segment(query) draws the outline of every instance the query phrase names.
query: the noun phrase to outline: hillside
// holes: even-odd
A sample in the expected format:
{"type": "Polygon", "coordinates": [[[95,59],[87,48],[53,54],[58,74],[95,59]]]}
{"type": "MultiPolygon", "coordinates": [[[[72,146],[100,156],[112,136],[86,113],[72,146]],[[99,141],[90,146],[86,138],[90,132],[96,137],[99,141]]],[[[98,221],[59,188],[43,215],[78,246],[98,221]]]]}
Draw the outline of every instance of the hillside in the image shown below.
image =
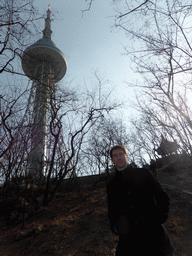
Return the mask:
{"type": "MultiPolygon", "coordinates": [[[[22,229],[20,225],[6,227],[4,220],[1,217],[0,230],[1,228],[0,239],[0,256],[43,256],[54,256],[58,255],[67,256],[106,255],[110,256],[114,255],[115,249],[118,239],[118,237],[112,234],[109,227],[109,222],[107,216],[107,199],[106,195],[105,182],[101,182],[94,188],[88,185],[79,192],[61,193],[56,194],[55,199],[48,207],[41,207],[36,214],[26,220],[25,227],[22,229]]],[[[191,177],[190,172],[180,173],[166,173],[162,171],[158,173],[158,177],[168,193],[171,199],[171,205],[169,218],[165,225],[167,227],[170,237],[175,248],[175,256],[192,256],[192,247],[191,243],[192,237],[192,218],[191,214],[192,208],[192,194],[182,191],[183,189],[192,192],[191,187],[191,177]]]]}

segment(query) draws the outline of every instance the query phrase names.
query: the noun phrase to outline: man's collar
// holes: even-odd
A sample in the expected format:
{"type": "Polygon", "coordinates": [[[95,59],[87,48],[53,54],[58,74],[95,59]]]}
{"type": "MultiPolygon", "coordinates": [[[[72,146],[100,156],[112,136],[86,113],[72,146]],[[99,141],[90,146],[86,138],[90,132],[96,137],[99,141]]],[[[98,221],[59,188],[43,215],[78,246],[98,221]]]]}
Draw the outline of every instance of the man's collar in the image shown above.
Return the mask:
{"type": "Polygon", "coordinates": [[[130,165],[128,164],[126,168],[122,170],[119,171],[116,167],[116,173],[121,174],[119,173],[124,173],[125,171],[132,170],[133,169],[132,165],[130,165]]]}

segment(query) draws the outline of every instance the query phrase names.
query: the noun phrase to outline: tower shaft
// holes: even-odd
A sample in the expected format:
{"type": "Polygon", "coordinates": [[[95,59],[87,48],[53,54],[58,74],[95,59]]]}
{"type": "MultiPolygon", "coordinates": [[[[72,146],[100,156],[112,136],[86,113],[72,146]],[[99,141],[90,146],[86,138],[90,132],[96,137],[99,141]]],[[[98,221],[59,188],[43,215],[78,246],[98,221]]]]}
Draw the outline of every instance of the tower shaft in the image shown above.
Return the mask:
{"type": "Polygon", "coordinates": [[[48,73],[50,73],[49,68],[50,67],[46,67],[45,63],[42,63],[42,67],[39,69],[41,72],[41,76],[39,80],[40,81],[33,81],[33,85],[31,86],[35,87],[35,94],[33,114],[33,125],[31,135],[31,152],[28,171],[31,176],[36,177],[40,177],[45,171],[46,152],[47,132],[48,115],[49,107],[49,97],[51,89],[51,86],[50,86],[48,73]]]}

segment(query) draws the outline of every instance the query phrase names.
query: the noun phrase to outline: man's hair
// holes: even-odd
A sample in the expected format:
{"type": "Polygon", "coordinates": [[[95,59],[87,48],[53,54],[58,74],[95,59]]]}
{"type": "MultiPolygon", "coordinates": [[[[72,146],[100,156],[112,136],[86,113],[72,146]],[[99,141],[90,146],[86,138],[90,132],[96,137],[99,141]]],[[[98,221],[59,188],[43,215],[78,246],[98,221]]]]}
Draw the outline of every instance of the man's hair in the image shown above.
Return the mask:
{"type": "Polygon", "coordinates": [[[127,148],[125,146],[121,145],[116,145],[112,147],[110,151],[110,156],[112,159],[112,154],[114,150],[121,149],[123,150],[125,154],[129,153],[127,152],[127,148]]]}

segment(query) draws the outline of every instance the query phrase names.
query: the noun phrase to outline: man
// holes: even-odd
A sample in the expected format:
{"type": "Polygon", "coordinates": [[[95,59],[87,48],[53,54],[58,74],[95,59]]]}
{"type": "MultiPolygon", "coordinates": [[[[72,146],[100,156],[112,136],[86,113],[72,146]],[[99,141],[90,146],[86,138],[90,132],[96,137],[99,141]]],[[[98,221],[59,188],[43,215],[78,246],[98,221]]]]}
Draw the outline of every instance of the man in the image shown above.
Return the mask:
{"type": "Polygon", "coordinates": [[[173,249],[165,228],[162,224],[167,220],[169,207],[169,197],[149,170],[141,168],[134,168],[128,165],[128,158],[127,149],[121,145],[116,145],[111,149],[110,154],[112,161],[115,165],[116,171],[114,178],[107,184],[108,206],[108,216],[110,220],[112,232],[113,232],[119,236],[119,240],[116,251],[116,256],[122,256],[126,255],[133,256],[141,256],[146,255],[155,256],[172,255],[173,249]]]}

